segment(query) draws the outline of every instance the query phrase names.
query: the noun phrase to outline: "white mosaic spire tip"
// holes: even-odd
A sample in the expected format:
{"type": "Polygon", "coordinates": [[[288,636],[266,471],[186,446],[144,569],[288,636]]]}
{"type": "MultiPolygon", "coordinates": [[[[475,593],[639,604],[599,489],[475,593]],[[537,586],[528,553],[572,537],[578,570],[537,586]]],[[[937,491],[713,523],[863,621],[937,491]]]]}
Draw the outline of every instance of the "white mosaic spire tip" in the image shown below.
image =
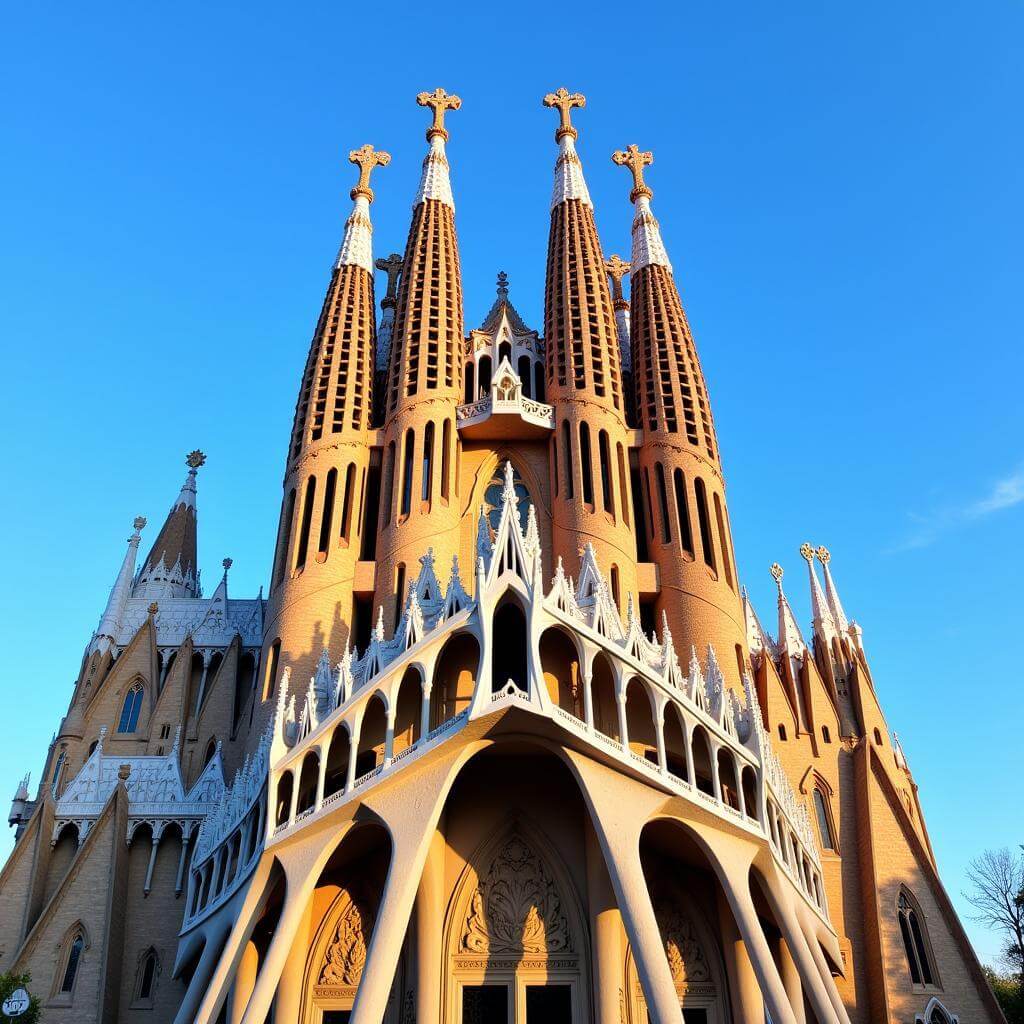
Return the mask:
{"type": "Polygon", "coordinates": [[[450,181],[449,166],[446,154],[444,138],[439,134],[435,134],[431,137],[429,151],[424,160],[420,183],[413,205],[414,209],[427,199],[436,200],[454,209],[454,200],[450,181]]]}
{"type": "Polygon", "coordinates": [[[593,205],[583,173],[582,165],[575,148],[575,140],[571,134],[565,133],[559,140],[559,155],[555,164],[554,184],[551,203],[551,210],[567,200],[576,199],[593,210],[593,205]]]}
{"type": "Polygon", "coordinates": [[[344,236],[335,265],[335,269],[348,265],[358,266],[372,275],[373,271],[372,242],[372,225],[370,217],[370,206],[368,198],[362,194],[357,194],[354,200],[353,210],[346,222],[344,236]]]}
{"type": "Polygon", "coordinates": [[[632,229],[632,271],[634,275],[643,267],[651,265],[664,266],[671,274],[672,268],[660,232],[659,224],[652,212],[649,197],[641,195],[636,200],[635,214],[632,229]]]}

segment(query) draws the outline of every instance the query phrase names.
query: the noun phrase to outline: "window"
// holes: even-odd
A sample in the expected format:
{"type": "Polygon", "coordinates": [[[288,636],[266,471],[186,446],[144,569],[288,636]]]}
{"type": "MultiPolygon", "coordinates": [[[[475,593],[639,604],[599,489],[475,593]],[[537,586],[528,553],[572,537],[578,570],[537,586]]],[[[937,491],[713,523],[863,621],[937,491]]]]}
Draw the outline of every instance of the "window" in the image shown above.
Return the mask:
{"type": "Polygon", "coordinates": [[[216,753],[217,747],[216,739],[212,736],[208,743],[205,754],[203,763],[204,769],[211,762],[216,753]]]}
{"type": "Polygon", "coordinates": [[[570,426],[568,421],[563,421],[562,428],[562,445],[564,465],[565,481],[565,485],[564,492],[567,499],[572,500],[574,496],[574,485],[573,464],[570,437],[570,426]]]}
{"type": "Polygon", "coordinates": [[[156,951],[151,946],[143,955],[138,967],[135,999],[136,1003],[151,1005],[153,998],[156,982],[159,971],[159,963],[156,951]]]}
{"type": "Polygon", "coordinates": [[[905,888],[900,891],[897,907],[898,920],[912,982],[912,984],[930,986],[934,984],[934,973],[925,934],[923,919],[918,906],[905,888]]]}
{"type": "Polygon", "coordinates": [[[324,503],[321,520],[318,548],[318,561],[324,561],[328,554],[338,473],[336,468],[332,468],[327,474],[325,485],[324,503]]]}
{"type": "Polygon", "coordinates": [[[434,438],[435,430],[434,425],[431,421],[425,426],[421,471],[421,502],[428,507],[432,498],[433,456],[434,438]]]}
{"type": "Polygon", "coordinates": [[[823,850],[835,850],[836,846],[831,817],[826,796],[819,785],[813,789],[813,800],[821,844],[823,850]]]}
{"type": "Polygon", "coordinates": [[[876,727],[873,731],[874,740],[876,744],[880,746],[883,745],[883,741],[882,736],[879,729],[876,727]]]}
{"type": "Polygon", "coordinates": [[[828,744],[832,742],[829,727],[826,725],[822,725],[822,733],[823,741],[828,744]]]}
{"type": "MultiPolygon", "coordinates": [[[[484,493],[483,505],[488,521],[493,539],[496,534],[500,519],[503,501],[502,496],[505,484],[503,466],[500,466],[491,479],[484,493]]],[[[532,502],[530,493],[517,469],[513,465],[513,488],[518,500],[517,507],[520,528],[525,531],[532,502]]]]}
{"type": "Polygon", "coordinates": [[[280,656],[281,642],[278,638],[271,646],[267,663],[267,670],[264,685],[263,700],[269,699],[273,694],[276,682],[280,656]]]}
{"type": "Polygon", "coordinates": [[[712,570],[717,572],[713,542],[711,531],[708,504],[705,484],[701,478],[697,478],[694,483],[697,502],[698,519],[702,551],[704,561],[712,570]]]}
{"type": "Polygon", "coordinates": [[[673,473],[674,493],[680,536],[680,544],[684,552],[693,557],[693,538],[689,513],[686,482],[684,474],[680,468],[676,468],[673,473]]]}
{"type": "Polygon", "coordinates": [[[383,504],[383,524],[386,525],[391,522],[393,497],[393,487],[395,468],[396,446],[393,440],[388,446],[382,477],[385,485],[385,498],[383,504]]]}
{"type": "Polygon", "coordinates": [[[394,597],[395,601],[394,620],[396,629],[403,610],[405,598],[405,582],[406,568],[404,563],[399,563],[396,569],[395,590],[394,597]]]}
{"type": "Polygon", "coordinates": [[[614,510],[612,493],[610,444],[607,431],[601,430],[599,434],[599,457],[601,477],[603,508],[614,516],[614,510]]]}
{"type": "Polygon", "coordinates": [[[278,585],[283,577],[294,514],[296,497],[296,491],[292,487],[282,509],[282,514],[279,529],[278,544],[275,565],[273,586],[278,585]]]}
{"type": "Polygon", "coordinates": [[[624,448],[621,442],[617,444],[617,454],[619,481],[619,488],[622,511],[622,517],[627,527],[630,527],[629,497],[630,493],[626,468],[626,464],[624,448]]]}
{"type": "Polygon", "coordinates": [[[449,498],[450,488],[449,480],[450,468],[451,426],[451,421],[446,419],[443,424],[442,431],[441,474],[441,496],[442,502],[447,503],[449,498]]]}
{"type": "Polygon", "coordinates": [[[295,570],[300,571],[304,568],[308,551],[309,540],[313,510],[316,493],[316,477],[311,475],[307,481],[305,490],[298,543],[295,562],[295,570]]]}
{"type": "Polygon", "coordinates": [[[722,507],[719,495],[714,493],[714,504],[719,537],[719,541],[723,566],[727,582],[731,589],[735,589],[730,562],[729,551],[722,507]]]}
{"type": "Polygon", "coordinates": [[[593,506],[594,502],[592,467],[592,457],[589,425],[585,422],[580,424],[579,430],[580,442],[580,456],[582,479],[582,496],[585,504],[593,506]]]}
{"type": "Polygon", "coordinates": [[[354,490],[355,463],[350,463],[346,470],[340,527],[340,540],[347,545],[350,537],[354,490]]]}
{"type": "Polygon", "coordinates": [[[129,690],[125,697],[117,730],[118,733],[127,733],[134,732],[137,726],[142,704],[143,692],[143,685],[137,682],[129,690]]]}
{"type": "Polygon", "coordinates": [[[670,543],[671,539],[668,503],[664,470],[660,462],[655,465],[655,475],[658,495],[659,511],[661,517],[662,531],[662,541],[666,544],[670,543]]]}
{"type": "Polygon", "coordinates": [[[413,429],[408,429],[405,436],[403,456],[400,515],[404,517],[410,515],[413,475],[413,463],[415,436],[413,429]]]}
{"type": "Polygon", "coordinates": [[[779,739],[782,741],[787,741],[787,734],[785,726],[783,723],[779,723],[778,728],[779,739]]]}
{"type": "Polygon", "coordinates": [[[60,994],[70,995],[73,991],[78,969],[85,946],[84,933],[79,929],[74,934],[70,944],[59,990],[60,994]]]}

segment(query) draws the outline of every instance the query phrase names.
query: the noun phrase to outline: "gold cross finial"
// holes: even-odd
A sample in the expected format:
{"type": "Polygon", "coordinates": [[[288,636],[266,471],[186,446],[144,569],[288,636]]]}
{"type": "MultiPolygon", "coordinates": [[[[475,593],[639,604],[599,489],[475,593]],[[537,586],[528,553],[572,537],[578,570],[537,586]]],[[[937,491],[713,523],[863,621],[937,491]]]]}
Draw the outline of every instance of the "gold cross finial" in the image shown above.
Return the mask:
{"type": "Polygon", "coordinates": [[[613,301],[618,302],[623,301],[622,282],[624,278],[631,270],[631,263],[622,260],[618,255],[614,254],[605,261],[605,268],[612,280],[613,301]]]}
{"type": "Polygon", "coordinates": [[[813,562],[815,555],[815,550],[809,542],[804,542],[799,549],[799,553],[809,564],[813,562]]]}
{"type": "Polygon", "coordinates": [[[192,470],[196,470],[205,464],[206,458],[205,454],[199,450],[194,450],[187,456],[186,463],[192,470]]]}
{"type": "Polygon", "coordinates": [[[824,546],[819,546],[816,551],[817,559],[824,565],[828,564],[831,556],[829,550],[824,546]]]}
{"type": "Polygon", "coordinates": [[[586,104],[586,99],[584,95],[579,93],[570,94],[564,86],[544,96],[543,101],[544,106],[558,109],[560,117],[560,124],[555,133],[555,141],[560,141],[563,136],[568,135],[574,139],[578,137],[578,132],[572,125],[570,119],[570,110],[575,107],[583,108],[586,104]]]}
{"type": "Polygon", "coordinates": [[[387,273],[387,283],[386,294],[382,304],[386,303],[395,304],[398,280],[404,265],[403,257],[397,253],[393,253],[386,258],[378,258],[375,262],[375,267],[387,273]]]}
{"type": "Polygon", "coordinates": [[[431,93],[423,92],[417,95],[417,103],[421,106],[427,106],[431,108],[433,113],[433,121],[426,134],[428,142],[435,136],[439,136],[446,141],[450,137],[444,125],[444,118],[447,110],[458,110],[461,106],[461,98],[456,95],[449,95],[446,91],[439,87],[431,93]]]}
{"type": "Polygon", "coordinates": [[[643,177],[643,169],[653,163],[653,153],[648,151],[642,153],[636,144],[627,147],[626,151],[617,151],[612,154],[613,163],[630,168],[633,178],[633,188],[630,194],[630,200],[635,203],[640,196],[652,197],[653,193],[645,183],[643,177]]]}
{"type": "Polygon", "coordinates": [[[375,151],[370,144],[366,144],[358,149],[350,151],[348,158],[350,162],[359,166],[360,170],[358,184],[351,190],[350,195],[353,200],[360,196],[364,196],[370,203],[374,200],[374,194],[370,186],[370,177],[373,170],[378,166],[387,166],[390,162],[391,158],[390,154],[384,151],[375,151]]]}
{"type": "Polygon", "coordinates": [[[776,562],[771,565],[770,570],[772,576],[781,590],[783,575],[784,577],[784,571],[782,567],[779,563],[776,562]]]}

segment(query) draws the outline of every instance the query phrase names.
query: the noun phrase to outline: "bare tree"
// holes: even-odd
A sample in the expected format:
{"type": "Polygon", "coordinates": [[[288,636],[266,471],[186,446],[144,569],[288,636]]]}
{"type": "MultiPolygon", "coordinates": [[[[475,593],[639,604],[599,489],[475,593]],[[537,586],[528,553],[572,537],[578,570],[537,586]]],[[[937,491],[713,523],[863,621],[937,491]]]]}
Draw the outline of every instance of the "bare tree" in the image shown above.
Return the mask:
{"type": "Polygon", "coordinates": [[[967,869],[967,877],[973,887],[973,892],[965,893],[965,897],[978,912],[973,919],[1000,932],[1006,940],[1004,956],[1012,971],[1024,981],[1024,855],[1015,853],[1007,848],[994,851],[987,851],[970,862],[967,869]]]}

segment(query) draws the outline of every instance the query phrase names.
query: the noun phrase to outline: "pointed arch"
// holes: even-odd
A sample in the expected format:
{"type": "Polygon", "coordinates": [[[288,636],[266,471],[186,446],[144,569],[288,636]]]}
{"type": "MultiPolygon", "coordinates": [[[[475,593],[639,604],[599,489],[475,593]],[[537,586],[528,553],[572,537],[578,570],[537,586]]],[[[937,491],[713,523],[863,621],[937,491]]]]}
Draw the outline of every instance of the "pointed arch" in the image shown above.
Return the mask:
{"type": "Polygon", "coordinates": [[[137,679],[129,688],[123,701],[117,729],[117,733],[131,733],[136,731],[142,706],[144,691],[144,687],[141,679],[137,679]]]}
{"type": "Polygon", "coordinates": [[[60,945],[60,950],[57,960],[52,991],[53,998],[66,1005],[70,1004],[73,999],[77,980],[81,972],[82,961],[91,944],[84,923],[79,919],[66,931],[60,945]]]}
{"type": "Polygon", "coordinates": [[[582,721],[583,699],[583,682],[581,669],[582,659],[574,639],[557,625],[549,628],[542,634],[539,645],[542,674],[551,703],[582,721]]]}
{"type": "Polygon", "coordinates": [[[901,936],[912,982],[915,986],[928,987],[939,986],[939,982],[929,934],[923,912],[916,898],[904,883],[898,890],[896,904],[896,912],[901,936]]]}
{"type": "Polygon", "coordinates": [[[155,947],[151,945],[140,953],[137,960],[132,1004],[133,1008],[147,1008],[152,1007],[161,971],[161,967],[159,955],[155,947]]]}

